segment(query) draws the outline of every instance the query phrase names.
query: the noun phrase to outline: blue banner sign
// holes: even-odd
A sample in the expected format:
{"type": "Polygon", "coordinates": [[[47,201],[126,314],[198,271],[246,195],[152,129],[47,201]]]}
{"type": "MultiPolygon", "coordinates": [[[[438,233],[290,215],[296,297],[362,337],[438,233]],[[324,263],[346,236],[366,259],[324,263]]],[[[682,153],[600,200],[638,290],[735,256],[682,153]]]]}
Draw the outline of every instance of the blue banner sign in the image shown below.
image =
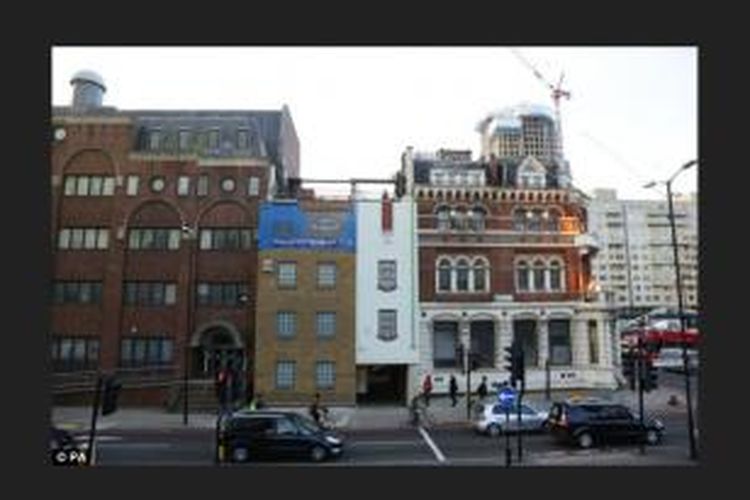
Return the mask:
{"type": "Polygon", "coordinates": [[[338,210],[313,211],[302,209],[297,202],[269,202],[261,204],[258,236],[259,240],[259,250],[285,249],[300,249],[351,252],[355,252],[356,222],[354,211],[351,205],[346,209],[338,210]]]}

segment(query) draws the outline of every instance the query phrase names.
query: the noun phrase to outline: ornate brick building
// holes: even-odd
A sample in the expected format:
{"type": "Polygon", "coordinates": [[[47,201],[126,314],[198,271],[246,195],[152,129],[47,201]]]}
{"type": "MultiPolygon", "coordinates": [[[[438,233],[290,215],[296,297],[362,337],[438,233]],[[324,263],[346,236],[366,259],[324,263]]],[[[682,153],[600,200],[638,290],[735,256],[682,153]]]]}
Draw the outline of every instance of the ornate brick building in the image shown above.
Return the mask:
{"type": "Polygon", "coordinates": [[[418,208],[421,326],[420,341],[422,374],[432,373],[436,392],[446,391],[449,374],[456,374],[461,388],[466,386],[463,370],[470,354],[478,369],[472,378],[474,387],[485,374],[490,382],[502,382],[509,378],[503,367],[503,350],[517,336],[525,348],[528,390],[543,389],[548,366],[552,388],[614,387],[612,334],[601,295],[592,290],[590,261],[597,248],[588,235],[584,196],[569,184],[569,167],[562,157],[553,115],[541,106],[522,106],[492,114],[480,123],[483,155],[477,160],[472,160],[470,151],[441,150],[434,154],[415,154],[410,148],[404,153],[402,170],[408,192],[414,195],[418,208]]]}
{"type": "Polygon", "coordinates": [[[84,71],[73,76],[74,96],[71,106],[53,108],[51,158],[52,192],[52,315],[50,347],[55,393],[72,399],[89,385],[95,371],[116,372],[124,382],[123,402],[178,404],[187,363],[193,404],[198,404],[201,391],[212,397],[212,374],[218,366],[232,364],[247,374],[242,382],[252,384],[257,250],[258,203],[285,189],[287,178],[299,176],[299,145],[288,108],[277,111],[185,111],[121,110],[101,105],[105,84],[95,73],[84,71]]]}

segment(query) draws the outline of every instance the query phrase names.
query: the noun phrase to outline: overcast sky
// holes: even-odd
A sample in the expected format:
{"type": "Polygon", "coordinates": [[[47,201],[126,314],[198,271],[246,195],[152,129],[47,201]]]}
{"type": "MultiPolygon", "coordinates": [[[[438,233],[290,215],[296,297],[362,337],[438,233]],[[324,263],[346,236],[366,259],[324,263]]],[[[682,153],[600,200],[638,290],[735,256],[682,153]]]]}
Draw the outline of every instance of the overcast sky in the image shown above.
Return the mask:
{"type": "MultiPolygon", "coordinates": [[[[488,112],[525,101],[552,105],[549,91],[508,47],[261,47],[232,48],[56,47],[52,49],[52,104],[70,105],[72,94],[69,78],[78,70],[89,69],[101,74],[107,87],[103,104],[123,109],[276,109],[288,104],[300,140],[301,174],[303,178],[389,177],[399,168],[400,156],[408,144],[426,152],[443,147],[472,150],[476,159],[481,147],[475,126],[488,112]]],[[[659,193],[641,188],[649,180],[665,180],[684,163],[697,157],[697,81],[698,49],[691,47],[516,47],[553,84],[564,70],[564,86],[573,96],[561,104],[564,151],[571,164],[574,183],[586,192],[597,187],[617,188],[620,198],[655,198],[659,193]]],[[[697,191],[697,168],[682,174],[673,186],[676,192],[697,191]]]]}

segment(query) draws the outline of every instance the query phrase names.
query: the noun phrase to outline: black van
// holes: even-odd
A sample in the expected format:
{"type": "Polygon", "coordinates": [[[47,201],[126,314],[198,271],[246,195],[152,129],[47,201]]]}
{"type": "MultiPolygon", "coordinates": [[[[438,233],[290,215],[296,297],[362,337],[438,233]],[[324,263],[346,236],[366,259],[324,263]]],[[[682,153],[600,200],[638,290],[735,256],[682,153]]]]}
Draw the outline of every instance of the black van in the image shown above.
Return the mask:
{"type": "Polygon", "coordinates": [[[560,441],[577,444],[580,448],[588,448],[595,444],[635,442],[644,442],[650,445],[658,444],[661,440],[665,429],[663,424],[658,419],[646,418],[642,426],[639,419],[624,405],[600,400],[583,399],[554,403],[548,414],[547,426],[553,436],[560,441]]]}
{"type": "Polygon", "coordinates": [[[327,458],[341,456],[343,449],[343,440],[340,435],[322,428],[311,419],[293,412],[269,411],[239,411],[222,418],[219,424],[219,432],[218,443],[221,448],[220,456],[226,461],[243,462],[250,460],[306,458],[318,462],[327,458]]]}

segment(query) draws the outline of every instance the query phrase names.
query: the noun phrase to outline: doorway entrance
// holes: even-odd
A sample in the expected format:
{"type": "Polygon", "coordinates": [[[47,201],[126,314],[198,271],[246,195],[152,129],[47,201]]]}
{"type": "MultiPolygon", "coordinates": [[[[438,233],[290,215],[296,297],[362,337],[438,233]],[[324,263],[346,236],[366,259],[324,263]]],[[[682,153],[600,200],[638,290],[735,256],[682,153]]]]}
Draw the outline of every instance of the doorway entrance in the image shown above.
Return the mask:
{"type": "Polygon", "coordinates": [[[199,335],[197,345],[193,345],[191,352],[191,373],[193,378],[213,379],[217,372],[222,369],[229,369],[237,373],[244,373],[246,369],[245,353],[238,334],[225,326],[212,326],[204,329],[199,335]]]}
{"type": "Polygon", "coordinates": [[[407,365],[369,365],[363,370],[365,390],[357,395],[357,402],[369,404],[404,404],[406,400],[406,387],[407,365]]]}

